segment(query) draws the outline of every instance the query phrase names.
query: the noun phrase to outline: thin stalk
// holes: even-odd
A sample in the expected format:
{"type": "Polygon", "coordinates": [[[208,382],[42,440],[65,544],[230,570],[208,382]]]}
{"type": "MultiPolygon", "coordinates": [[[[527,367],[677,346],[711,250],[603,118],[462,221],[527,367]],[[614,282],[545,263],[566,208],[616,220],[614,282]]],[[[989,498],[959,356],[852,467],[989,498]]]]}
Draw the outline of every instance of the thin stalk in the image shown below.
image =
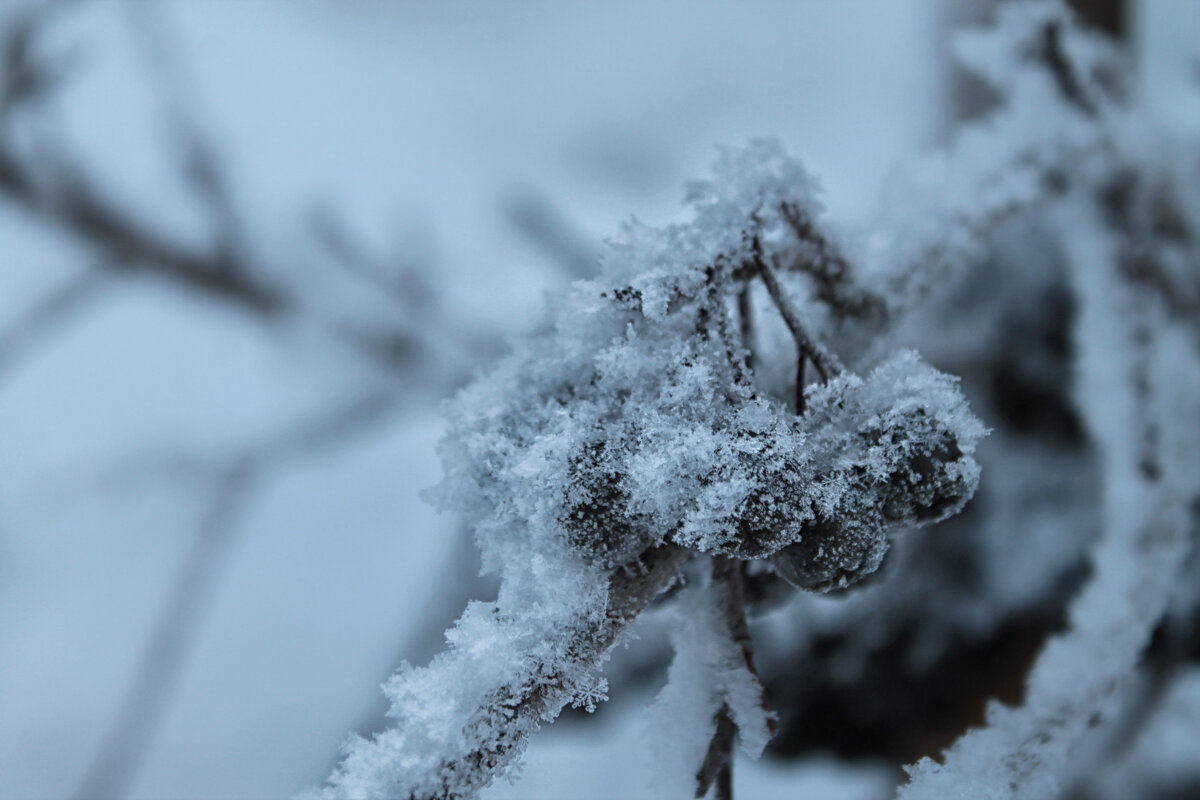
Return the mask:
{"type": "Polygon", "coordinates": [[[792,335],[797,349],[798,365],[795,391],[796,409],[797,414],[804,414],[804,367],[806,361],[810,361],[824,383],[841,372],[841,366],[835,357],[814,341],[807,331],[798,312],[782,286],[774,269],[762,255],[760,241],[755,237],[755,257],[758,274],[761,276],[771,298],[792,335]]]}

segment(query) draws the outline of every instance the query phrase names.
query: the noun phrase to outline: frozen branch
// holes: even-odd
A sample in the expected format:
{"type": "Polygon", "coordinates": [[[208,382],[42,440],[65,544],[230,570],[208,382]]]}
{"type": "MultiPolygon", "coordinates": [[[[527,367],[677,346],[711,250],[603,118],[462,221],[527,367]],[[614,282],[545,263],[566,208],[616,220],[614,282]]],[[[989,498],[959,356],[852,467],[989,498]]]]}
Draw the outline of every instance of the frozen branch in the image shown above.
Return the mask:
{"type": "Polygon", "coordinates": [[[791,333],[797,349],[798,361],[795,391],[795,406],[798,414],[804,413],[804,365],[811,360],[823,383],[828,383],[831,376],[835,376],[841,372],[841,367],[835,358],[813,340],[770,264],[759,255],[756,260],[757,270],[781,316],[791,333]]]}
{"type": "MultiPolygon", "coordinates": [[[[458,633],[470,633],[472,638],[451,637],[462,644],[437,657],[427,669],[402,672],[392,690],[400,725],[369,740],[360,739],[350,745],[346,759],[330,780],[330,787],[313,795],[320,798],[394,797],[412,800],[445,800],[471,797],[509,767],[524,750],[529,735],[544,722],[552,721],[569,702],[588,702],[591,678],[622,632],[673,579],[689,553],[681,548],[669,546],[652,550],[626,568],[616,570],[606,579],[604,613],[557,620],[556,628],[544,629],[544,622],[522,610],[505,608],[503,589],[500,606],[470,610],[459,623],[458,633]],[[538,659],[547,650],[560,654],[556,659],[538,659]],[[481,702],[466,704],[464,694],[481,702]],[[520,651],[511,650],[519,641],[520,651]]],[[[587,591],[585,583],[575,590],[587,591]]]]}
{"type": "MultiPolygon", "coordinates": [[[[974,491],[979,471],[970,455],[983,432],[952,382],[910,353],[898,353],[864,377],[847,372],[808,332],[797,306],[770,265],[796,243],[776,236],[786,225],[776,212],[784,198],[814,208],[803,170],[770,142],[723,154],[713,181],[693,185],[694,222],[660,231],[633,227],[615,248],[602,282],[577,283],[557,305],[556,326],[541,333],[461,394],[451,408],[451,429],[442,448],[446,479],[436,495],[445,507],[467,513],[475,524],[485,567],[502,577],[497,604],[472,604],[448,637],[452,647],[424,669],[403,668],[387,686],[398,726],[352,745],[323,796],[469,797],[517,758],[530,731],[574,699],[588,706],[602,695],[593,672],[619,631],[638,614],[693,552],[716,558],[719,621],[699,632],[720,630],[720,645],[696,644],[713,668],[710,720],[720,728],[723,713],[738,727],[744,748],[756,756],[770,736],[761,690],[754,674],[742,594],[741,559],[771,558],[776,572],[796,586],[820,592],[847,588],[878,568],[892,531],[936,521],[958,511],[974,491]],[[756,388],[728,314],[729,303],[759,275],[806,358],[815,362],[827,381],[809,389],[804,417],[756,388]]],[[[707,766],[688,765],[701,782],[728,783],[728,748],[719,734],[707,766]]]]}
{"type": "Polygon", "coordinates": [[[18,208],[90,247],[101,256],[100,264],[107,270],[117,273],[145,274],[161,278],[265,317],[275,317],[290,306],[290,296],[285,290],[254,277],[248,265],[235,261],[231,263],[226,253],[220,250],[194,250],[162,237],[132,215],[118,208],[103,197],[81,173],[64,167],[59,168],[56,189],[49,192],[0,138],[0,193],[18,208]]]}
{"type": "Polygon", "coordinates": [[[734,749],[737,728],[727,705],[722,705],[715,719],[716,728],[708,751],[697,775],[696,798],[704,798],[710,789],[714,790],[713,800],[733,800],[732,776],[734,749]]]}
{"type": "MultiPolygon", "coordinates": [[[[745,562],[719,555],[713,557],[712,582],[717,595],[717,604],[722,612],[730,640],[739,651],[747,673],[758,683],[758,673],[754,663],[753,646],[746,615],[743,576],[745,562]]],[[[708,751],[697,775],[696,798],[702,798],[715,786],[714,800],[733,800],[732,779],[734,747],[737,727],[731,708],[723,702],[715,717],[715,728],[708,751]]],[[[775,735],[774,719],[760,690],[759,700],[769,735],[775,735]]]]}

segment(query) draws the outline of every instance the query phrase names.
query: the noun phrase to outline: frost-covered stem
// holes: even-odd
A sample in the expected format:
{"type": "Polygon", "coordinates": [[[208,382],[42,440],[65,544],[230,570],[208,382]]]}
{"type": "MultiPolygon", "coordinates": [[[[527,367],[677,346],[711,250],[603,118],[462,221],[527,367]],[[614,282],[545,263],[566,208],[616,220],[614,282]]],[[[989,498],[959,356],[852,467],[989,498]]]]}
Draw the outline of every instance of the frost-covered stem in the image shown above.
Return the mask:
{"type": "MultiPolygon", "coordinates": [[[[1193,588],[1192,596],[1167,615],[1159,629],[1144,661],[1142,678],[1130,689],[1103,740],[1096,749],[1092,762],[1097,765],[1119,764],[1142,741],[1146,729],[1156,718],[1174,682],[1200,644],[1200,619],[1196,618],[1197,610],[1193,588]]],[[[1096,796],[1095,787],[1103,781],[1105,772],[1089,770],[1081,775],[1064,797],[1085,798],[1096,796]]],[[[1181,583],[1196,587],[1197,569],[1197,537],[1200,533],[1200,520],[1193,511],[1193,543],[1187,566],[1181,577],[1181,583]]]]}
{"type": "MultiPolygon", "coordinates": [[[[410,800],[447,800],[471,797],[480,789],[490,784],[493,776],[523,750],[524,740],[539,721],[553,719],[574,696],[573,688],[552,671],[540,682],[523,683],[511,689],[511,695],[503,702],[509,730],[489,740],[486,744],[463,755],[454,763],[446,763],[440,773],[456,775],[459,789],[448,786],[436,794],[409,794],[410,800]]],[[[648,552],[632,567],[618,568],[610,578],[609,603],[601,623],[585,627],[575,636],[569,651],[575,654],[571,666],[584,670],[594,669],[602,663],[620,635],[673,580],[678,569],[690,554],[683,548],[667,545],[648,552]]]]}
{"type": "MultiPolygon", "coordinates": [[[[729,637],[740,649],[747,671],[757,679],[758,675],[754,662],[752,641],[747,620],[744,593],[744,562],[724,555],[714,555],[712,569],[713,589],[717,594],[717,603],[723,614],[729,637]]],[[[705,759],[697,775],[697,798],[702,798],[714,784],[716,800],[732,800],[733,747],[737,728],[728,705],[723,703],[716,715],[716,727],[705,759]]],[[[774,724],[768,714],[768,728],[774,734],[774,724]]],[[[763,710],[767,708],[765,697],[760,700],[763,710]]]]}
{"type": "Polygon", "coordinates": [[[795,203],[785,202],[780,205],[780,215],[800,241],[810,246],[813,252],[786,267],[809,274],[815,286],[815,295],[831,309],[839,319],[855,319],[880,325],[887,317],[887,302],[882,296],[858,284],[855,279],[856,269],[827,235],[821,231],[813,217],[795,203]]]}
{"type": "Polygon", "coordinates": [[[806,361],[812,362],[823,382],[827,382],[831,376],[835,376],[841,372],[841,367],[836,358],[813,340],[802,322],[800,315],[780,283],[774,269],[761,254],[757,238],[755,238],[755,257],[758,273],[762,278],[773,301],[790,332],[797,347],[798,363],[795,396],[797,414],[802,414],[804,410],[804,366],[806,361]]]}
{"type": "Polygon", "coordinates": [[[713,560],[713,584],[718,592],[719,602],[729,628],[730,639],[740,647],[748,671],[757,678],[758,674],[754,663],[752,638],[749,631],[744,594],[744,561],[722,555],[714,555],[713,560]]]}
{"type": "Polygon", "coordinates": [[[1011,219],[1061,197],[1081,183],[1090,161],[1110,159],[1114,130],[1108,122],[1123,113],[1121,92],[1116,77],[1120,71],[1119,55],[1111,43],[1083,31],[1074,15],[1055,0],[1013,0],[995,5],[996,22],[989,31],[966,34],[959,39],[961,61],[1005,98],[1003,105],[977,122],[963,126],[944,150],[911,167],[905,180],[890,187],[881,219],[873,226],[872,244],[861,254],[869,271],[885,276],[887,313],[885,320],[853,320],[864,338],[876,337],[892,322],[900,320],[951,277],[981,260],[993,232],[1011,219]]]}
{"type": "Polygon", "coordinates": [[[747,368],[752,371],[754,367],[754,338],[755,334],[751,288],[750,280],[743,283],[737,297],[739,321],[739,328],[742,341],[742,346],[745,353],[744,361],[747,368]]]}
{"type": "Polygon", "coordinates": [[[729,364],[735,384],[753,393],[753,383],[750,377],[750,365],[746,357],[747,350],[743,341],[738,341],[733,335],[727,307],[721,284],[716,278],[718,271],[714,269],[710,271],[709,285],[711,312],[716,318],[717,331],[725,351],[726,358],[729,364]]]}
{"type": "MultiPolygon", "coordinates": [[[[468,648],[445,652],[427,668],[397,679],[407,687],[412,705],[397,699],[392,712],[400,718],[399,726],[370,740],[356,740],[326,789],[314,796],[328,800],[358,798],[406,798],[410,800],[460,800],[473,797],[521,755],[530,736],[542,723],[552,721],[566,704],[580,697],[582,676],[593,673],[607,656],[620,634],[671,582],[690,551],[669,544],[648,550],[636,561],[614,570],[608,579],[607,606],[603,612],[561,627],[553,649],[565,654],[532,665],[524,661],[518,670],[500,673],[481,696],[477,706],[435,711],[445,701],[443,684],[425,681],[434,675],[458,681],[480,671],[487,675],[496,653],[468,648]]],[[[488,615],[501,621],[506,615],[497,612],[488,615]]]]}
{"type": "Polygon", "coordinates": [[[606,612],[607,624],[595,642],[594,649],[603,648],[604,652],[596,655],[601,658],[613,644],[623,628],[641,614],[656,597],[670,585],[678,570],[692,554],[689,550],[675,545],[663,545],[649,551],[638,560],[635,567],[623,567],[616,570],[610,580],[609,606],[606,612]]]}
{"type": "Polygon", "coordinates": [[[697,775],[697,786],[695,798],[704,798],[710,788],[715,788],[714,800],[733,800],[732,781],[733,759],[733,748],[736,732],[736,726],[730,714],[729,705],[723,704],[716,716],[716,727],[704,761],[697,775]]]}

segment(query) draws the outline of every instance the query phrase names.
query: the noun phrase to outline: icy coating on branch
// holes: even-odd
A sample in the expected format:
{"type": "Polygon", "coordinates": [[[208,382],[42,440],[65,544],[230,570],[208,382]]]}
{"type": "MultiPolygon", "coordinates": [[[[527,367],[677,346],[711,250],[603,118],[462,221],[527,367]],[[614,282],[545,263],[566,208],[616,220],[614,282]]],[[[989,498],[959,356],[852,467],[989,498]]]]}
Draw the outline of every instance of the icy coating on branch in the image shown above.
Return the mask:
{"type": "Polygon", "coordinates": [[[1081,30],[1072,13],[1056,0],[1012,0],[996,5],[995,24],[955,35],[956,54],[963,68],[988,83],[1003,102],[986,117],[960,128],[945,148],[906,165],[902,177],[885,189],[862,259],[884,278],[892,306],[910,308],[956,273],[979,262],[1000,223],[1068,192],[1099,162],[1108,162],[1111,131],[1096,119],[1106,117],[1111,107],[1104,99],[1123,91],[1120,63],[1111,45],[1081,30]]]}
{"type": "Polygon", "coordinates": [[[979,473],[970,455],[983,432],[953,382],[909,352],[898,353],[863,378],[845,371],[806,388],[804,416],[792,412],[785,400],[760,393],[744,363],[744,344],[732,336],[725,306],[757,236],[770,257],[800,246],[785,239],[783,219],[767,212],[788,203],[815,209],[806,174],[771,145],[760,142],[747,151],[727,151],[716,170],[725,181],[695,185],[696,222],[663,230],[632,228],[610,258],[605,283],[581,283],[560,303],[553,332],[523,347],[495,373],[466,390],[454,405],[452,430],[444,445],[444,503],[476,518],[486,566],[507,576],[526,569],[531,554],[566,545],[590,564],[608,569],[629,563],[645,550],[666,543],[744,558],[767,558],[790,546],[803,548],[778,562],[806,588],[840,588],[878,565],[890,527],[937,521],[957,510],[973,491],[979,473]],[[800,197],[782,196],[790,184],[800,197]]]}
{"type": "Polygon", "coordinates": [[[834,313],[867,314],[880,307],[850,281],[849,268],[816,226],[821,211],[813,179],[774,142],[756,141],[747,148],[723,150],[712,179],[689,186],[694,221],[657,230],[631,223],[607,255],[601,280],[578,283],[554,304],[554,324],[456,397],[449,407],[450,430],[441,447],[445,476],[433,499],[473,521],[485,568],[502,576],[498,602],[472,605],[448,637],[450,648],[425,669],[404,668],[385,686],[398,726],[370,740],[354,740],[322,797],[468,797],[516,761],[529,734],[569,702],[591,706],[604,692],[595,671],[622,629],[670,580],[684,558],[699,552],[771,560],[777,575],[799,587],[819,591],[845,588],[878,568],[893,530],[938,521],[962,508],[980,477],[972,454],[985,429],[969,411],[955,381],[908,352],[897,352],[863,376],[850,372],[804,328],[808,311],[791,300],[805,280],[834,313]],[[732,321],[739,293],[760,276],[794,340],[798,362],[795,396],[775,397],[758,387],[744,325],[732,321]],[[804,386],[804,364],[811,364],[821,381],[804,386]]]}

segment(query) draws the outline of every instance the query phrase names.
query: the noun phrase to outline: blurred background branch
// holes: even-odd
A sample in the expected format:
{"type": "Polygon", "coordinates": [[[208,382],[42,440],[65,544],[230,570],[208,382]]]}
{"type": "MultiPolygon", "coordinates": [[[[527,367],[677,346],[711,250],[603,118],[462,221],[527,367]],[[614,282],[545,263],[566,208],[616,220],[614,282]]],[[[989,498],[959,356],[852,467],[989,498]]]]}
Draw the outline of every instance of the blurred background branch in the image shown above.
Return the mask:
{"type": "MultiPolygon", "coordinates": [[[[85,166],[62,145],[40,139],[35,148],[21,148],[21,129],[46,111],[73,74],[68,60],[45,45],[54,28],[86,2],[49,2],[29,6],[0,21],[0,198],[38,224],[70,238],[91,256],[92,266],[58,284],[26,307],[0,333],[0,377],[31,357],[51,335],[81,320],[84,307],[127,276],[145,276],[271,326],[314,327],[343,344],[345,355],[384,368],[386,381],[370,380],[311,419],[299,419],[263,440],[212,458],[200,490],[205,508],[121,699],[76,790],[78,799],[126,797],[156,738],[247,525],[246,514],[277,474],[355,444],[412,404],[414,394],[442,395],[463,379],[481,355],[495,352],[494,338],[452,318],[418,270],[377,259],[352,237],[333,210],[323,206],[309,218],[312,238],[331,262],[330,275],[361,283],[381,298],[401,322],[365,322],[353,308],[325,308],[307,302],[303,292],[287,282],[288,273],[267,265],[245,225],[225,161],[198,119],[198,102],[158,3],[124,2],[132,38],[156,91],[178,178],[208,222],[207,243],[193,243],[162,231],[152,218],[125,207],[99,185],[85,166]]],[[[458,583],[456,561],[446,584],[458,583]]]]}

